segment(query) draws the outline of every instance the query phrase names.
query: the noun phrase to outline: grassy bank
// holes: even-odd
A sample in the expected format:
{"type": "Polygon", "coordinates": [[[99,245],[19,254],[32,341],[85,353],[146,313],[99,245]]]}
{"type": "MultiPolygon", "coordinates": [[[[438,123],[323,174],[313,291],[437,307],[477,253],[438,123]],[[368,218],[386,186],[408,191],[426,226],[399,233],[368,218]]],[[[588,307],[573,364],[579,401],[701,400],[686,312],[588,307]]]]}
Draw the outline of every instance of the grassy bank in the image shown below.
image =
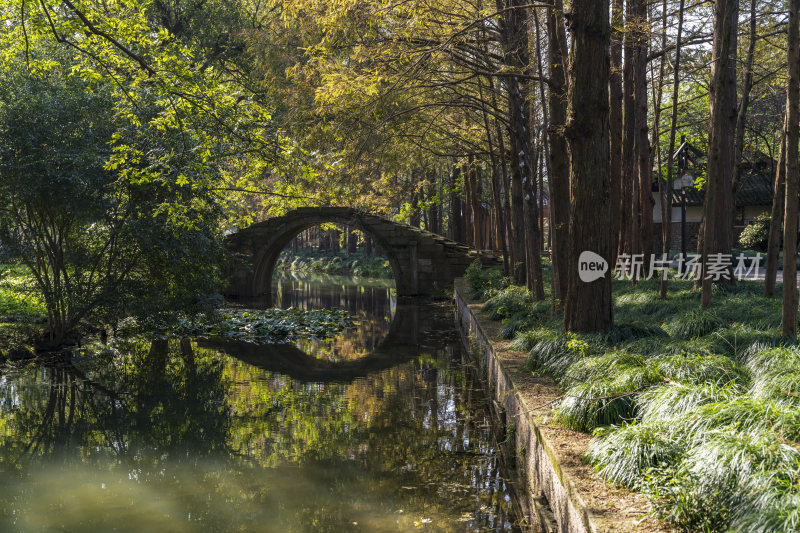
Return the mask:
{"type": "Polygon", "coordinates": [[[35,294],[33,290],[33,282],[26,267],[12,264],[0,264],[0,350],[4,351],[18,346],[31,344],[33,339],[40,334],[46,322],[46,312],[44,304],[35,294]]]}
{"type": "Polygon", "coordinates": [[[305,248],[295,252],[284,250],[279,257],[276,266],[277,271],[294,272],[303,272],[351,275],[365,277],[392,278],[393,273],[387,257],[377,255],[369,256],[360,251],[349,255],[342,249],[337,254],[322,252],[312,249],[305,248]]]}
{"type": "Polygon", "coordinates": [[[640,282],[614,281],[615,328],[608,332],[578,335],[562,333],[560,318],[551,316],[549,301],[534,303],[525,288],[509,286],[499,273],[471,268],[466,279],[493,319],[502,321],[501,335],[513,339],[513,348],[529,352],[528,367],[531,372],[546,372],[559,381],[564,395],[553,405],[553,417],[566,428],[595,434],[587,458],[608,481],[646,493],[656,513],[682,531],[797,531],[800,527],[800,348],[780,337],[780,301],[762,298],[763,284],[743,281],[731,289],[716,287],[712,310],[699,310],[699,294],[688,281],[672,280],[668,300],[658,299],[658,280],[640,282]]]}

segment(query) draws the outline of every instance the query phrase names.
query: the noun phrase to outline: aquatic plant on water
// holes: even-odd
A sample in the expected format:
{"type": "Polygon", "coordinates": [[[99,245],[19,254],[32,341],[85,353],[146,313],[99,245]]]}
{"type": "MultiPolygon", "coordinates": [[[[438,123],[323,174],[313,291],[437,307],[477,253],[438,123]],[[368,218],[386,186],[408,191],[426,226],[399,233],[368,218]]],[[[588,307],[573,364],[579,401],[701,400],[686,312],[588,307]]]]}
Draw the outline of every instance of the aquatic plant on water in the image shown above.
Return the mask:
{"type": "Polygon", "coordinates": [[[119,329],[127,334],[140,334],[175,337],[210,338],[232,341],[242,341],[260,344],[275,344],[290,343],[300,339],[311,339],[320,340],[334,337],[344,329],[353,325],[352,319],[346,311],[339,309],[307,310],[295,307],[287,309],[248,310],[238,309],[223,309],[213,313],[206,313],[185,317],[165,317],[159,320],[140,322],[130,319],[123,322],[119,329]]]}

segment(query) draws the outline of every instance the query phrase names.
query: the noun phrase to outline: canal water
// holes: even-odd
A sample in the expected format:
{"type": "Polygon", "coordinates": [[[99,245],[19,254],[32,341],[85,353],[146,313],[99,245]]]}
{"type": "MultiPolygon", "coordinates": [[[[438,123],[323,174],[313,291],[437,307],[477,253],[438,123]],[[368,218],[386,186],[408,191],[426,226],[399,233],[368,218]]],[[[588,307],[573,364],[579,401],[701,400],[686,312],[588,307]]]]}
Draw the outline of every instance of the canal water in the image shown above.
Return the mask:
{"type": "Polygon", "coordinates": [[[146,343],[132,339],[84,348],[75,353],[72,365],[36,366],[5,370],[0,381],[0,531],[241,531],[286,532],[393,531],[494,532],[519,531],[510,487],[503,475],[504,469],[485,396],[472,369],[462,356],[449,305],[398,305],[390,282],[339,277],[308,278],[288,277],[275,281],[275,301],[286,307],[345,308],[355,317],[356,326],[328,342],[306,341],[294,346],[261,346],[207,342],[195,346],[192,358],[181,354],[175,342],[165,365],[151,362],[146,343]]]}

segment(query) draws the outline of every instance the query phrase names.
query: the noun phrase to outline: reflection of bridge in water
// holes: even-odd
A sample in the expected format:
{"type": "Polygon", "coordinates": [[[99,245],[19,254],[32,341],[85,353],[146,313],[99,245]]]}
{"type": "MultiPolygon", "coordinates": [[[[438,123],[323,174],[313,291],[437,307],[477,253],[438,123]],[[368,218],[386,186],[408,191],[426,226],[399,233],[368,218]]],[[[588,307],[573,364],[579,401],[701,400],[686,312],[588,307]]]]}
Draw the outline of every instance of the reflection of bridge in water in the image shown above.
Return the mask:
{"type": "Polygon", "coordinates": [[[398,305],[387,334],[374,350],[359,359],[335,362],[317,358],[304,352],[292,344],[276,345],[259,345],[243,342],[228,342],[216,340],[206,340],[199,342],[201,346],[218,350],[261,369],[283,374],[300,381],[309,382],[334,382],[351,381],[375,372],[391,368],[417,355],[420,347],[431,348],[442,348],[453,342],[453,316],[432,305],[398,305]]]}

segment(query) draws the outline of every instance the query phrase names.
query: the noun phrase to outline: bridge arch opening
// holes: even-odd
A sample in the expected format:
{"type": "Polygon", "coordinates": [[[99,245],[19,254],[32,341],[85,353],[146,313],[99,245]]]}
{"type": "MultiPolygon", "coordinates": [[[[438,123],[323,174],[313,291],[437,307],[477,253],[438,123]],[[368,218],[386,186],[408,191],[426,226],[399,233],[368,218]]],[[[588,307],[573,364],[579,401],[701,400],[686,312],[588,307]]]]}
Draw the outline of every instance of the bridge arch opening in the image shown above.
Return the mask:
{"type": "Polygon", "coordinates": [[[289,247],[296,238],[309,230],[326,226],[334,225],[339,232],[348,231],[360,232],[370,240],[374,249],[388,260],[391,270],[391,277],[394,281],[395,287],[399,289],[402,282],[402,272],[400,260],[384,242],[382,236],[375,233],[366,228],[353,223],[350,219],[342,220],[331,216],[312,220],[307,219],[291,224],[286,224],[263,244],[255,259],[253,273],[253,294],[260,295],[267,298],[269,304],[273,304],[272,281],[276,274],[276,266],[281,253],[289,247]]]}
{"type": "Polygon", "coordinates": [[[286,272],[301,272],[352,276],[358,278],[380,278],[394,283],[395,274],[387,253],[377,244],[369,234],[352,226],[343,226],[332,224],[323,224],[302,231],[294,237],[279,255],[273,280],[286,272]]]}

